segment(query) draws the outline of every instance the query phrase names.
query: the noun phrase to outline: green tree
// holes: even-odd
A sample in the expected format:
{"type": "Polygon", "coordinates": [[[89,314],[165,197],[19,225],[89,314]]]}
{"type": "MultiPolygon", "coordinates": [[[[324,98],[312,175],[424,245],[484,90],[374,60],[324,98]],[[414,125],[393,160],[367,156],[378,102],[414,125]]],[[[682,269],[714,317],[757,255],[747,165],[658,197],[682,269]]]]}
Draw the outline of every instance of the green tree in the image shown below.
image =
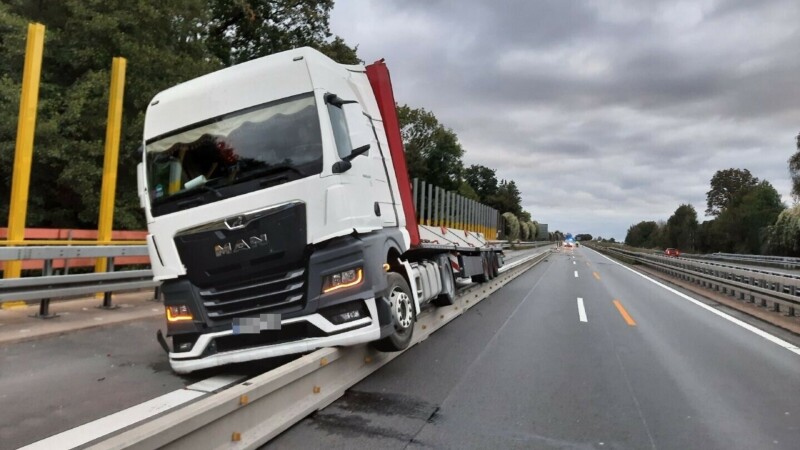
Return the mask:
{"type": "Polygon", "coordinates": [[[538,234],[538,229],[537,224],[532,222],[528,222],[527,225],[530,229],[529,240],[533,241],[537,240],[538,234]]]}
{"type": "Polygon", "coordinates": [[[704,253],[710,253],[720,251],[724,239],[723,235],[716,224],[716,220],[709,220],[699,224],[695,244],[697,251],[704,253]]]}
{"type": "Polygon", "coordinates": [[[762,252],[762,241],[764,237],[765,228],[775,223],[779,215],[785,208],[779,194],[769,182],[763,181],[748,191],[742,192],[732,200],[731,204],[716,219],[715,224],[723,238],[718,251],[730,251],[757,254],[762,252]]]}
{"type": "Polygon", "coordinates": [[[481,165],[472,165],[464,170],[464,177],[465,181],[475,188],[482,202],[487,202],[488,199],[497,194],[498,188],[498,181],[496,175],[495,170],[481,165]]]}
{"type": "Polygon", "coordinates": [[[800,134],[798,134],[796,138],[796,152],[792,155],[788,161],[789,165],[789,170],[792,181],[792,195],[795,200],[800,200],[800,134]]]}
{"type": "Polygon", "coordinates": [[[765,233],[765,241],[767,252],[772,255],[796,256],[800,256],[800,205],[796,205],[791,208],[786,209],[780,213],[774,225],[768,227],[765,233]]]}
{"type": "Polygon", "coordinates": [[[330,39],[328,17],[333,1],[301,2],[294,0],[167,0],[159,2],[140,0],[67,0],[46,2],[38,0],[8,0],[0,4],[0,196],[0,216],[7,217],[19,95],[25,46],[25,28],[28,21],[41,22],[47,26],[27,222],[28,226],[95,227],[98,215],[111,61],[114,56],[124,56],[128,61],[126,78],[114,228],[143,228],[144,222],[137,198],[135,168],[142,156],[137,150],[141,144],[145,110],[156,93],[184,81],[250,58],[303,45],[315,46],[343,63],[358,62],[354,52],[339,38],[330,39]]]}
{"type": "Polygon", "coordinates": [[[658,231],[658,224],[654,221],[643,221],[631,226],[630,226],[627,232],[625,241],[627,245],[635,247],[650,247],[654,237],[658,231]]]}
{"type": "Polygon", "coordinates": [[[507,240],[512,242],[518,240],[520,235],[520,223],[517,217],[513,213],[507,212],[502,214],[504,222],[504,227],[505,235],[507,240]]]}
{"type": "Polygon", "coordinates": [[[685,251],[692,251],[695,247],[694,241],[696,237],[698,225],[697,214],[693,206],[688,204],[682,204],[677,208],[673,214],[668,220],[666,226],[666,246],[671,247],[678,248],[685,251]]]}
{"type": "MultiPolygon", "coordinates": [[[[0,14],[0,60],[9,65],[2,85],[11,96],[3,95],[3,113],[17,108],[22,71],[22,57],[25,28],[19,22],[37,21],[47,25],[27,224],[33,226],[93,227],[97,221],[102,171],[111,58],[121,55],[128,59],[126,79],[115,217],[115,228],[142,228],[144,223],[136,195],[135,166],[138,161],[144,112],[155,92],[219,67],[219,62],[209,56],[197,33],[208,19],[205,0],[175,0],[160,2],[109,0],[64,0],[60,2],[19,0],[6,7],[6,14],[0,14]]],[[[9,179],[16,135],[10,122],[17,122],[15,112],[3,115],[0,136],[2,182],[9,179]]],[[[0,215],[7,217],[7,203],[0,200],[0,215]]]]}
{"type": "Polygon", "coordinates": [[[530,239],[530,229],[527,225],[527,222],[521,221],[520,222],[520,240],[525,241],[531,240],[530,239]]]}
{"type": "Polygon", "coordinates": [[[518,217],[522,215],[523,211],[521,205],[521,194],[514,181],[510,181],[502,180],[499,186],[496,194],[486,200],[487,203],[494,208],[500,211],[510,212],[518,217]]]}
{"type": "Polygon", "coordinates": [[[712,216],[719,216],[730,204],[737,195],[754,187],[758,184],[759,180],[755,177],[746,169],[741,169],[729,168],[731,169],[718,170],[713,176],[710,182],[711,188],[707,193],[707,205],[706,214],[712,216]]]}
{"type": "Polygon", "coordinates": [[[297,47],[310,46],[318,49],[340,63],[355,64],[359,62],[355,52],[338,36],[330,40],[332,35],[329,28],[329,16],[334,4],[333,0],[207,0],[211,19],[205,28],[207,44],[210,52],[226,66],[233,65],[263,56],[297,47]]]}
{"type": "Polygon", "coordinates": [[[461,161],[464,151],[458,141],[456,134],[451,130],[444,127],[432,113],[421,108],[412,108],[407,105],[401,105],[397,110],[410,178],[419,178],[427,182],[448,190],[457,190],[461,182],[463,165],[461,161]]]}
{"type": "Polygon", "coordinates": [[[477,201],[480,201],[479,195],[475,191],[469,184],[465,182],[461,182],[457,191],[459,195],[463,196],[463,197],[477,201]]]}

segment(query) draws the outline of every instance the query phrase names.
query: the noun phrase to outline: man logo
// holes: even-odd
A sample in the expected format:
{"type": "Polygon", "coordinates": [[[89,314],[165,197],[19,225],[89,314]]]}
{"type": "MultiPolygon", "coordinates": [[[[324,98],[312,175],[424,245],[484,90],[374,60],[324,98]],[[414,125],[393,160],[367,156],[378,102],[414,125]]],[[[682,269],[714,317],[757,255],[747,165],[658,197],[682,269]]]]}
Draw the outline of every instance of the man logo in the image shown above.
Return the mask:
{"type": "Polygon", "coordinates": [[[218,257],[237,253],[241,251],[250,250],[259,247],[269,247],[267,236],[265,233],[258,236],[252,236],[246,239],[241,239],[234,241],[215,245],[214,248],[215,256],[218,257]]]}

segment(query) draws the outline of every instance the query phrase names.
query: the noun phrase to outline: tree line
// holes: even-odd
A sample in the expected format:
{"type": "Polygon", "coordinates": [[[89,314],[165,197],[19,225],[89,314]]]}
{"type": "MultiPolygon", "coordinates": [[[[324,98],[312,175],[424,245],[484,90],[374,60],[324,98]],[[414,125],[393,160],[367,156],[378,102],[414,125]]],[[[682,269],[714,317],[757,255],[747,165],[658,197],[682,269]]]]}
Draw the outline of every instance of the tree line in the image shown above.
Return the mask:
{"type": "Polygon", "coordinates": [[[455,132],[440,123],[433,113],[422,108],[414,108],[408,105],[401,105],[397,108],[410,178],[418,178],[446,190],[454,191],[467,198],[478,201],[495,209],[502,213],[505,237],[512,240],[534,240],[538,234],[537,221],[532,220],[531,214],[523,209],[520,191],[513,180],[497,179],[496,170],[482,165],[472,165],[465,167],[462,158],[465,152],[455,132]]]}
{"type": "MultiPolygon", "coordinates": [[[[156,2],[145,0],[61,0],[53,3],[36,0],[6,0],[0,4],[0,198],[9,199],[27,23],[36,21],[47,26],[46,34],[27,222],[30,227],[96,228],[98,214],[111,59],[120,55],[128,59],[114,224],[115,229],[142,229],[145,224],[137,200],[135,168],[140,158],[139,150],[146,106],[156,93],[184,81],[247,60],[301,46],[312,46],[342,64],[360,64],[357,49],[330,32],[329,19],[334,0],[167,0],[156,2]]],[[[514,215],[523,226],[518,236],[523,239],[533,234],[531,216],[521,208],[521,195],[514,181],[498,180],[493,169],[477,165],[463,167],[463,150],[454,131],[442,125],[430,111],[405,105],[397,107],[411,175],[514,215]]],[[[0,216],[8,218],[8,202],[0,202],[0,216]]]]}
{"type": "MultiPolygon", "coordinates": [[[[27,23],[35,21],[44,24],[46,29],[27,223],[31,227],[95,228],[98,215],[111,61],[113,56],[123,56],[128,59],[114,221],[114,229],[142,229],[145,224],[137,199],[135,167],[139,161],[144,115],[149,102],[156,93],[179,83],[243,61],[299,46],[314,47],[343,63],[358,63],[356,49],[348,46],[329,30],[329,14],[333,6],[333,0],[296,1],[238,0],[64,0],[45,2],[38,0],[5,0],[0,5],[0,198],[9,199],[27,23]]],[[[8,203],[0,200],[0,216],[8,218],[8,203]]]]}
{"type": "MultiPolygon", "coordinates": [[[[729,168],[717,171],[710,180],[710,189],[706,195],[706,215],[714,218],[699,223],[697,213],[692,205],[681,204],[667,221],[642,221],[629,227],[625,241],[627,245],[646,248],[660,248],[674,247],[686,252],[712,253],[716,252],[800,256],[800,204],[787,208],[776,189],[767,181],[753,176],[748,169],[729,168]]],[[[792,176],[793,187],[792,194],[796,201],[800,198],[800,135],[797,136],[797,152],[789,159],[789,169],[792,176]]]]}

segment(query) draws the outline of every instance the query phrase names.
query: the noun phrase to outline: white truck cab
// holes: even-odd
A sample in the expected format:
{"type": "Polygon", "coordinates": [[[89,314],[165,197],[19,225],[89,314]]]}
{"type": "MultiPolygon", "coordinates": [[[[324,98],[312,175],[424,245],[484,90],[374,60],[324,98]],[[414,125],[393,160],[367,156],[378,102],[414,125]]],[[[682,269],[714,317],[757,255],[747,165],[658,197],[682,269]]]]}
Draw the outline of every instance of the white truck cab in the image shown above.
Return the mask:
{"type": "MultiPolygon", "coordinates": [[[[145,117],[143,162],[140,166],[140,200],[146,214],[149,233],[147,240],[155,279],[161,281],[167,319],[167,336],[172,338],[172,347],[158,334],[175,371],[184,372],[231,363],[309,351],[325,346],[377,341],[387,350],[398,350],[409,342],[420,303],[444,295],[448,278],[452,284],[454,266],[439,257],[437,263],[417,261],[407,253],[420,241],[412,205],[402,197],[410,188],[401,149],[392,153],[374,85],[365,67],[340,65],[313,49],[301,48],[261,58],[191,80],[155,95],[145,117]],[[426,276],[445,280],[421,287],[420,263],[426,276]]],[[[429,250],[424,258],[438,259],[429,250]]]]}

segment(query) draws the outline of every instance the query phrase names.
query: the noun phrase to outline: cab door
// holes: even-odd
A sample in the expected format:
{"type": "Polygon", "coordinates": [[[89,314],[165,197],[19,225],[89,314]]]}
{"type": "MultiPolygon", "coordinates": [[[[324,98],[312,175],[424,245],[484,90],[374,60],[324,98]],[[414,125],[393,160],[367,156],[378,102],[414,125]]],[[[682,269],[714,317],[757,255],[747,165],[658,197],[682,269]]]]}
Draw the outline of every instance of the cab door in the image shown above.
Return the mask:
{"type": "Polygon", "coordinates": [[[377,149],[373,134],[368,124],[368,120],[359,104],[350,100],[343,100],[331,92],[331,98],[337,98],[338,101],[326,101],[326,106],[331,123],[337,154],[340,160],[335,166],[339,167],[336,174],[340,177],[340,182],[333,192],[329,188],[329,193],[334,201],[327,204],[337,209],[348,216],[339,219],[351,222],[351,228],[359,232],[367,232],[382,228],[381,218],[382,212],[377,201],[372,158],[377,149]],[[357,156],[353,151],[361,151],[357,156]]]}

